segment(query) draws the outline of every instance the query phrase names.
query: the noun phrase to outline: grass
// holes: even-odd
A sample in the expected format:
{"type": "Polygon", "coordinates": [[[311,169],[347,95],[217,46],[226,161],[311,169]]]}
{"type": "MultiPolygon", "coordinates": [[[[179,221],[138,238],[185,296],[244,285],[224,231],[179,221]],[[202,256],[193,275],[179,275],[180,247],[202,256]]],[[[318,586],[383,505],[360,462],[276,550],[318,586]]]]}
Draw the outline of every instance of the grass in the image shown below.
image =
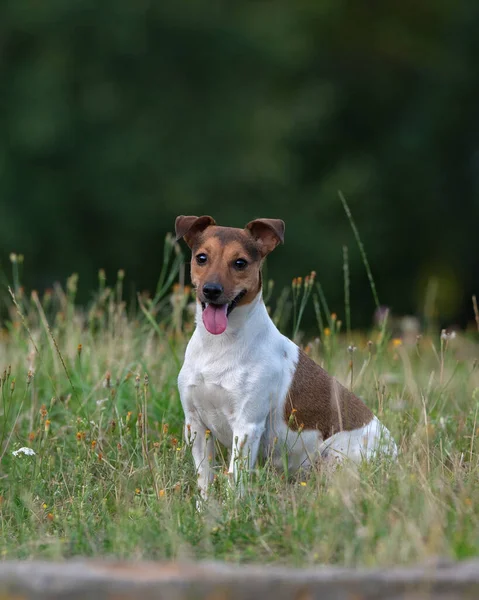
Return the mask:
{"type": "MultiPolygon", "coordinates": [[[[182,436],[182,412],[175,381],[192,327],[190,290],[179,285],[167,296],[165,274],[153,301],[140,296],[138,313],[128,314],[122,296],[122,274],[110,289],[102,272],[99,287],[88,310],[75,307],[76,277],[69,278],[65,289],[58,286],[40,298],[35,292],[26,296],[14,271],[14,287],[9,304],[9,318],[0,334],[0,529],[0,551],[3,559],[108,556],[136,559],[186,558],[298,565],[330,564],[371,566],[414,563],[434,554],[460,559],[479,554],[479,389],[478,346],[472,333],[454,338],[435,331],[432,335],[392,337],[388,324],[366,333],[353,332],[343,337],[338,318],[330,313],[320,286],[313,286],[314,275],[304,281],[296,277],[291,295],[282,293],[274,318],[289,335],[293,328],[300,338],[299,315],[287,315],[288,306],[304,311],[304,296],[312,296],[320,328],[317,338],[305,345],[307,352],[360,395],[391,430],[401,449],[398,463],[375,462],[354,470],[346,467],[332,474],[317,470],[288,482],[265,463],[256,470],[241,501],[228,492],[224,471],[229,461],[223,448],[211,499],[201,514],[195,508],[197,496],[190,448],[182,436]],[[22,447],[33,448],[35,456],[11,453],[22,447]]],[[[177,255],[173,252],[174,269],[181,270],[177,255]]]]}

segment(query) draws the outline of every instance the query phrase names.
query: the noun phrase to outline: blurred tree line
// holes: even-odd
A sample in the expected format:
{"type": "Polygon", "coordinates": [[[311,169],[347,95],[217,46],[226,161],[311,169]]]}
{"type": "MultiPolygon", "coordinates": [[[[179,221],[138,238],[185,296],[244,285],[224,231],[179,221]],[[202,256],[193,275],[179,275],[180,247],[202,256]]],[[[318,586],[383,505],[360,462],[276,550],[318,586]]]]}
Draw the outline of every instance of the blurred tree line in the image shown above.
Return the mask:
{"type": "Polygon", "coordinates": [[[40,290],[76,271],[85,300],[101,266],[112,279],[120,267],[139,288],[154,288],[162,259],[163,236],[172,229],[176,214],[212,214],[220,224],[242,226],[254,217],[282,217],[286,222],[286,246],[272,254],[267,270],[279,287],[315,268],[332,307],[340,313],[343,302],[343,245],[349,246],[353,326],[369,324],[374,305],[359,253],[337,192],[344,191],[367,251],[381,301],[398,313],[421,311],[429,276],[439,283],[439,308],[443,319],[463,320],[472,316],[471,293],[478,292],[479,258],[477,239],[479,216],[479,2],[397,0],[358,2],[354,0],[286,0],[228,3],[133,0],[2,0],[0,7],[0,259],[5,272],[11,250],[25,254],[24,281],[40,290]]]}

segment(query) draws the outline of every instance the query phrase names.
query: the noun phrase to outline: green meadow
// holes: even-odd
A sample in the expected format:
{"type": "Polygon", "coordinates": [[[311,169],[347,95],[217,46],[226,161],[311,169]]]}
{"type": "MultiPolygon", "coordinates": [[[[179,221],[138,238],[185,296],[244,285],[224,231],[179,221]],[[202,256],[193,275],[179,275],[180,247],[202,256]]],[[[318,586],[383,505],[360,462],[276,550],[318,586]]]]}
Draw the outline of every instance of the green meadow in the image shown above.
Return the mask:
{"type": "Polygon", "coordinates": [[[196,481],[190,447],[182,432],[183,417],[176,382],[185,348],[193,329],[193,291],[184,282],[184,264],[180,248],[167,238],[164,264],[155,295],[139,294],[134,303],[125,303],[124,273],[109,277],[102,270],[90,303],[81,307],[74,301],[80,282],[74,274],[66,283],[40,294],[21,285],[22,257],[13,256],[9,293],[4,296],[8,313],[0,332],[0,550],[2,559],[33,558],[57,559],[78,556],[141,559],[218,559],[236,563],[271,563],[301,566],[325,564],[375,566],[415,563],[437,555],[461,559],[479,554],[479,348],[477,330],[443,333],[430,318],[418,332],[386,313],[370,331],[350,331],[350,313],[355,311],[346,284],[346,306],[330,306],[315,277],[295,278],[292,287],[278,294],[271,281],[265,284],[266,302],[278,327],[303,347],[315,360],[363,398],[393,434],[401,451],[397,463],[378,460],[355,469],[345,466],[332,473],[318,467],[295,478],[275,471],[266,460],[249,476],[245,494],[240,500],[230,489],[227,481],[228,449],[218,447],[218,463],[209,501],[198,511],[196,481]],[[304,311],[314,315],[314,328],[303,334],[304,311]]]}

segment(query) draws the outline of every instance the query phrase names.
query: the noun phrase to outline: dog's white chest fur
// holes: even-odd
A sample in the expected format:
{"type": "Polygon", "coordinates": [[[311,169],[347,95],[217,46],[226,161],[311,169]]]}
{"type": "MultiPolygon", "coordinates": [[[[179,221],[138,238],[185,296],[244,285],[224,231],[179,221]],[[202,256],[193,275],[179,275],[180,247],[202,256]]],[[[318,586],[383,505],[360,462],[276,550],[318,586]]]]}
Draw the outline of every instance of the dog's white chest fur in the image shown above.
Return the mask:
{"type": "Polygon", "coordinates": [[[265,429],[267,417],[276,412],[290,385],[294,372],[298,349],[292,342],[280,334],[271,321],[259,296],[251,305],[237,308],[231,316],[227,331],[219,336],[210,335],[202,326],[200,312],[197,321],[197,327],[188,346],[183,367],[178,380],[183,405],[186,414],[194,416],[202,422],[222,444],[231,447],[239,429],[246,425],[265,429]]]}

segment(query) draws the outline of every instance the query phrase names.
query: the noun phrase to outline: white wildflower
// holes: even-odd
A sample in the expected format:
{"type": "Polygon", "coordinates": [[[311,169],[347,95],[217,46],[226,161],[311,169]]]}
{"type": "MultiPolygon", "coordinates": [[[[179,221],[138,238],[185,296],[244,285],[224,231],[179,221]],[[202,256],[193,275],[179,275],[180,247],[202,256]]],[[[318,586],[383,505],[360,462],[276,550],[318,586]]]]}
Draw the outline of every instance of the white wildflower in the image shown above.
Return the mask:
{"type": "Polygon", "coordinates": [[[17,450],[12,452],[13,457],[14,456],[18,456],[20,454],[24,454],[30,456],[31,456],[36,454],[34,450],[30,448],[26,447],[21,447],[21,448],[17,450]]]}
{"type": "Polygon", "coordinates": [[[444,328],[441,332],[441,340],[444,341],[449,341],[455,339],[457,334],[456,333],[455,331],[447,332],[444,328]]]}

